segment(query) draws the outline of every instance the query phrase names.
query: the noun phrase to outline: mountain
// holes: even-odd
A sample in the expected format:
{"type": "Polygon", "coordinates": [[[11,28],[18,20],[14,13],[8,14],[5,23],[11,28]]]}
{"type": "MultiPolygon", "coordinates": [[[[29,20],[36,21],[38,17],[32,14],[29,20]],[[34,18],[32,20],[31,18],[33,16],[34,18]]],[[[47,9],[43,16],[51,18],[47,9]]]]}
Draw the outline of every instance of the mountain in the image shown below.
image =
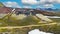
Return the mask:
{"type": "MultiPolygon", "coordinates": [[[[31,11],[37,14],[41,14],[51,16],[55,16],[55,12],[51,12],[40,10],[27,8],[15,8],[15,12],[22,12],[31,11]]],[[[11,12],[13,8],[9,7],[0,7],[0,13],[6,13],[6,14],[11,12]]]]}
{"type": "Polygon", "coordinates": [[[51,12],[60,12],[60,9],[56,9],[50,8],[38,8],[36,9],[41,10],[51,12]]]}
{"type": "MultiPolygon", "coordinates": [[[[22,12],[31,11],[36,13],[39,14],[47,15],[52,16],[54,15],[55,17],[55,13],[53,12],[49,12],[44,10],[53,10],[50,8],[47,9],[43,8],[45,9],[41,8],[34,9],[28,8],[15,8],[15,12],[19,12],[18,11],[22,12]]],[[[0,2],[0,13],[6,13],[6,14],[11,12],[13,8],[12,7],[8,7],[4,6],[4,4],[0,2]]]]}
{"type": "Polygon", "coordinates": [[[3,3],[0,2],[0,7],[5,7],[3,3]]]}

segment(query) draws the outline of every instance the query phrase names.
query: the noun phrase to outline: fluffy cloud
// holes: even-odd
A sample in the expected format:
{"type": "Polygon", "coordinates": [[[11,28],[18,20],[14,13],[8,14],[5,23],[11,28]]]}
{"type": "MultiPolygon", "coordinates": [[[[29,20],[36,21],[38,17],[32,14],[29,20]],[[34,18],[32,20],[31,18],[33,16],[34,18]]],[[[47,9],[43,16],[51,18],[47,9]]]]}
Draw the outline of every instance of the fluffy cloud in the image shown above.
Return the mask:
{"type": "Polygon", "coordinates": [[[52,4],[43,4],[45,5],[40,5],[35,8],[53,8],[55,6],[52,4]]]}
{"type": "Polygon", "coordinates": [[[40,0],[40,3],[48,3],[46,4],[50,3],[52,4],[55,3],[60,3],[60,0],[40,0]]]}
{"type": "Polygon", "coordinates": [[[19,8],[33,8],[30,6],[23,6],[21,7],[17,4],[19,3],[13,2],[9,2],[11,1],[7,2],[2,3],[7,7],[19,8]]]}
{"type": "Polygon", "coordinates": [[[30,6],[23,6],[23,8],[33,8],[30,6]]]}
{"type": "Polygon", "coordinates": [[[60,3],[60,0],[37,0],[39,1],[35,0],[22,0],[22,3],[26,5],[37,5],[38,7],[45,8],[50,8],[55,6],[52,4],[59,3],[60,3]],[[40,6],[41,4],[42,6],[43,7],[40,6]]]}
{"type": "Polygon", "coordinates": [[[42,6],[46,7],[44,8],[50,8],[55,6],[52,4],[46,4],[42,6]]]}
{"type": "Polygon", "coordinates": [[[56,0],[56,2],[60,3],[60,0],[56,0]]]}
{"type": "Polygon", "coordinates": [[[10,2],[4,2],[3,4],[7,7],[12,7],[17,8],[21,8],[16,2],[12,2],[8,1],[10,2]]]}
{"type": "Polygon", "coordinates": [[[60,3],[60,0],[39,0],[41,1],[33,0],[22,0],[23,5],[24,4],[28,4],[32,5],[37,4],[49,4],[50,3],[51,4],[56,3],[60,3]]]}
{"type": "Polygon", "coordinates": [[[25,4],[36,4],[39,3],[35,0],[22,0],[22,3],[25,4]]]}

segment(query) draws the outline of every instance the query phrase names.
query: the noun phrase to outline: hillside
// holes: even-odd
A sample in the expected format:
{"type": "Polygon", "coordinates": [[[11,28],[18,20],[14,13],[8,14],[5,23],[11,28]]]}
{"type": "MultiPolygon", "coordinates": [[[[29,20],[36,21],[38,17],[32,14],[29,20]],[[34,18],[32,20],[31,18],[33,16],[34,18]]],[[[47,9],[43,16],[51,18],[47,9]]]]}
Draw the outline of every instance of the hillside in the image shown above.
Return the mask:
{"type": "MultiPolygon", "coordinates": [[[[55,16],[57,14],[54,12],[49,12],[41,10],[33,9],[31,9],[27,8],[29,9],[25,8],[14,8],[16,9],[15,12],[22,12],[31,11],[37,14],[39,13],[45,15],[51,16],[55,16]]],[[[13,8],[9,7],[0,7],[0,13],[10,13],[11,12],[13,8]]]]}
{"type": "MultiPolygon", "coordinates": [[[[1,31],[3,33],[3,32],[11,32],[11,34],[20,34],[21,33],[21,34],[27,34],[30,31],[34,29],[38,29],[45,32],[55,33],[54,34],[60,34],[60,23],[57,22],[57,21],[54,21],[52,20],[52,22],[50,22],[48,21],[48,18],[44,17],[44,15],[48,15],[48,16],[56,16],[56,13],[55,12],[47,12],[47,11],[43,11],[44,10],[30,9],[30,8],[15,8],[15,13],[12,13],[13,8],[10,7],[4,7],[4,5],[1,4],[0,6],[2,7],[0,7],[0,17],[4,15],[7,14],[7,15],[1,18],[0,18],[0,34],[1,34],[1,31]],[[26,12],[28,13],[32,12],[32,14],[29,14],[29,15],[25,15],[26,12]],[[32,14],[39,14],[36,16],[36,15],[32,15],[32,14]],[[18,12],[19,14],[17,15],[18,12]],[[20,14],[20,13],[22,13],[20,14]],[[37,16],[39,16],[37,17],[37,16]],[[2,15],[1,15],[2,14],[2,15]],[[43,20],[42,19],[43,19],[43,20]],[[46,20],[46,21],[45,21],[46,20]]],[[[56,20],[56,19],[53,19],[56,20]]],[[[7,34],[7,33],[4,33],[7,34]]],[[[49,19],[50,20],[50,19],[49,19]]]]}
{"type": "MultiPolygon", "coordinates": [[[[27,8],[14,8],[16,9],[15,12],[19,12],[17,11],[21,12],[22,10],[22,12],[31,11],[38,14],[39,13],[44,15],[53,16],[59,15],[59,13],[55,12],[48,11],[50,12],[46,11],[45,11],[40,8],[40,10],[27,8]]],[[[13,8],[12,7],[8,7],[4,6],[4,4],[0,2],[0,13],[6,13],[6,14],[11,12],[13,8]]],[[[54,10],[50,8],[46,9],[44,10],[54,10]]]]}
{"type": "Polygon", "coordinates": [[[5,7],[3,3],[0,2],[0,7],[5,7]]]}

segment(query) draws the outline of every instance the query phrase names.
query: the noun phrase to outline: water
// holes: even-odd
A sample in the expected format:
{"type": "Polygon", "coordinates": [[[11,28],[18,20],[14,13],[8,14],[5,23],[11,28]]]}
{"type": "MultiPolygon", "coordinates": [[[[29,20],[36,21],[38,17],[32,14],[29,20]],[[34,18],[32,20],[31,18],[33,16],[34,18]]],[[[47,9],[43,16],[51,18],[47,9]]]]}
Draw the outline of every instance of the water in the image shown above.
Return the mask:
{"type": "Polygon", "coordinates": [[[60,18],[59,16],[46,16],[44,17],[51,18],[60,18]]]}
{"type": "Polygon", "coordinates": [[[39,29],[35,29],[27,33],[30,34],[52,34],[54,33],[49,33],[41,31],[39,29]]]}

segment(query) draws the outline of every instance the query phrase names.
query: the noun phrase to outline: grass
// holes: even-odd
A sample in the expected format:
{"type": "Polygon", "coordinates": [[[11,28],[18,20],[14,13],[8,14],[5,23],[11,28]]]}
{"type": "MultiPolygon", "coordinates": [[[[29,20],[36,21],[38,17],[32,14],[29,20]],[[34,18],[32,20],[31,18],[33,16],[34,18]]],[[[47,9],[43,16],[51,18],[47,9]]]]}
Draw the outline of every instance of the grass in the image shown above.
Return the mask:
{"type": "MultiPolygon", "coordinates": [[[[41,22],[41,20],[36,17],[31,15],[26,17],[25,15],[17,15],[17,17],[14,13],[13,15],[8,18],[7,19],[8,16],[1,20],[0,18],[0,23],[3,23],[1,24],[0,25],[0,26],[20,26],[29,25],[36,24],[40,25],[41,24],[45,24],[41,22]],[[18,18],[19,18],[19,19],[18,20],[18,18]],[[40,22],[42,23],[39,23],[40,22]],[[3,25],[3,24],[4,24],[5,25],[3,25]]],[[[53,19],[52,18],[53,22],[58,22],[56,23],[60,22],[60,19],[53,19]]],[[[49,22],[48,21],[48,23],[49,23],[49,22]]],[[[46,24],[47,24],[47,23],[46,22],[46,24]]]]}
{"type": "Polygon", "coordinates": [[[53,20],[55,22],[60,23],[60,18],[51,18],[51,20],[53,20]]]}
{"type": "MultiPolygon", "coordinates": [[[[44,26],[32,27],[32,30],[36,28],[36,29],[40,29],[40,31],[49,32],[56,34],[60,34],[60,26],[54,25],[47,25],[49,26],[46,25],[44,26]]],[[[29,28],[20,28],[22,29],[18,28],[14,28],[16,29],[0,29],[0,32],[12,32],[12,33],[16,32],[23,33],[28,31],[28,33],[31,29],[29,31],[29,28]]]]}
{"type": "MultiPolygon", "coordinates": [[[[15,17],[12,17],[10,16],[9,18],[5,18],[1,20],[0,18],[0,23],[2,23],[0,26],[2,25],[2,26],[21,26],[21,25],[30,25],[30,24],[35,24],[38,23],[40,20],[33,16],[27,16],[27,17],[25,17],[22,15],[22,17],[21,16],[18,16],[19,17],[19,19],[15,17]],[[3,25],[3,24],[5,24],[3,25]],[[6,24],[8,24],[6,25],[6,24]]],[[[7,16],[8,17],[8,16],[7,16]]]]}
{"type": "Polygon", "coordinates": [[[33,16],[29,16],[25,18],[20,21],[22,25],[28,25],[37,24],[40,20],[33,16]]]}
{"type": "MultiPolygon", "coordinates": [[[[21,15],[15,16],[17,15],[12,15],[12,18],[10,15],[9,19],[7,18],[8,16],[5,18],[1,20],[0,18],[0,24],[1,22],[0,27],[5,26],[20,26],[31,25],[36,24],[41,25],[41,23],[39,23],[37,22],[41,22],[41,20],[36,18],[35,16],[30,16],[24,17],[24,14],[23,16],[21,15]]],[[[49,25],[45,25],[45,26],[33,27],[32,28],[32,29],[37,28],[41,30],[41,31],[50,32],[56,34],[60,34],[60,25],[49,25]]],[[[24,32],[28,31],[26,29],[22,30],[23,29],[19,30],[21,29],[0,29],[0,32],[13,32],[18,31],[20,33],[21,32],[25,34],[24,32]]],[[[57,24],[59,24],[60,23],[60,19],[56,18],[57,19],[52,18],[51,20],[53,20],[53,23],[57,22],[57,24]]],[[[48,23],[49,23],[49,22],[48,21],[48,23]]],[[[44,24],[43,22],[42,25],[43,23],[44,24]]]]}
{"type": "MultiPolygon", "coordinates": [[[[28,17],[24,17],[23,19],[18,19],[14,17],[9,17],[9,19],[7,18],[2,19],[4,20],[0,20],[0,23],[2,23],[0,26],[0,27],[5,26],[22,26],[29,25],[36,24],[42,20],[38,19],[34,16],[26,16],[28,17]]],[[[60,34],[60,25],[48,25],[50,26],[47,25],[45,26],[37,27],[38,28],[41,30],[48,32],[52,32],[56,34],[60,34]]],[[[11,31],[9,29],[7,30],[8,29],[3,29],[1,30],[0,31],[0,32],[11,31]]],[[[59,23],[60,21],[60,19],[52,19],[53,21],[59,23]]],[[[42,22],[42,24],[43,24],[43,23],[42,22]]],[[[40,25],[40,24],[39,23],[39,25],[40,25]]],[[[34,28],[34,27],[33,26],[33,28],[34,28]]],[[[12,29],[12,31],[13,31],[13,30],[12,29]]],[[[24,31],[23,30],[23,32],[24,32],[24,31]]],[[[36,27],[35,27],[35,28],[36,28],[36,27]]]]}

